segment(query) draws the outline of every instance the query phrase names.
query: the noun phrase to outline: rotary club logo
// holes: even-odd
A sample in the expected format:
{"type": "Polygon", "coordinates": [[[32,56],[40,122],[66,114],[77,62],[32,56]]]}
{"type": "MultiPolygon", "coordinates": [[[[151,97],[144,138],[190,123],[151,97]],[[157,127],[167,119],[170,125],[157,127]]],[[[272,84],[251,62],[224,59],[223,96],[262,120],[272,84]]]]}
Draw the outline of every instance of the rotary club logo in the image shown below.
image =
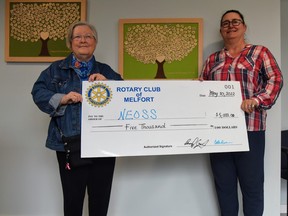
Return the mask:
{"type": "Polygon", "coordinates": [[[112,96],[112,92],[110,88],[106,85],[102,83],[96,83],[89,87],[86,92],[86,98],[89,104],[96,107],[102,107],[108,104],[111,100],[112,96]]]}

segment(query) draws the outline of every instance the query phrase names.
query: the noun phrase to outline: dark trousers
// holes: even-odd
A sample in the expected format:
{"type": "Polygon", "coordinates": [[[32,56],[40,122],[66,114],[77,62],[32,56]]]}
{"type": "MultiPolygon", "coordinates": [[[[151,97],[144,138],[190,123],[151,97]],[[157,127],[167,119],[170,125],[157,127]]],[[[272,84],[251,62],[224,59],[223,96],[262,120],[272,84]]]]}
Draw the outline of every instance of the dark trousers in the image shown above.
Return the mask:
{"type": "Polygon", "coordinates": [[[88,200],[89,216],[106,216],[107,214],[109,203],[114,170],[115,162],[115,158],[93,158],[94,162],[93,165],[89,165],[68,170],[65,169],[65,165],[66,161],[64,152],[57,152],[57,157],[58,161],[63,192],[64,206],[64,216],[82,216],[84,199],[86,192],[86,188],[88,195],[88,200]]]}
{"type": "Polygon", "coordinates": [[[238,216],[239,206],[238,199],[237,186],[238,180],[241,189],[243,200],[243,211],[245,216],[262,216],[264,208],[264,161],[265,139],[265,132],[263,131],[255,132],[248,132],[248,136],[250,151],[248,152],[220,153],[216,153],[210,154],[210,160],[215,183],[216,190],[222,216],[238,216]]]}

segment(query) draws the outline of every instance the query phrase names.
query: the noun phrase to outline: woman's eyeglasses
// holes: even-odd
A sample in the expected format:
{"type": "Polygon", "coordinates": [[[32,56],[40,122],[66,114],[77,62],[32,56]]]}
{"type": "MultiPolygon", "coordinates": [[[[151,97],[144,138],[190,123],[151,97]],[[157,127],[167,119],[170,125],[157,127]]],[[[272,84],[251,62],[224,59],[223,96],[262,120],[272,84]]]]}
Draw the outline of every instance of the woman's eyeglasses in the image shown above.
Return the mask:
{"type": "Polygon", "coordinates": [[[93,35],[87,34],[89,35],[77,35],[71,38],[73,39],[71,40],[80,41],[82,40],[82,37],[85,41],[89,41],[95,38],[93,35]]]}
{"type": "Polygon", "coordinates": [[[230,21],[228,20],[226,20],[221,23],[221,27],[224,28],[228,28],[230,25],[231,23],[233,27],[234,26],[239,26],[242,22],[243,24],[243,21],[239,19],[234,19],[230,21]]]}

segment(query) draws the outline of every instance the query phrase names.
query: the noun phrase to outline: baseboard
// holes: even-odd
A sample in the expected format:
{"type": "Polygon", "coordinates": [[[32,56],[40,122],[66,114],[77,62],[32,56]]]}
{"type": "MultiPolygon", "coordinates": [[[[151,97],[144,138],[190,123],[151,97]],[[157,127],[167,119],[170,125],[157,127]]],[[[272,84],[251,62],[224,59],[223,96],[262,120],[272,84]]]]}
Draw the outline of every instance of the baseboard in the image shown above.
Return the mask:
{"type": "Polygon", "coordinates": [[[280,213],[287,213],[287,206],[285,205],[280,205],[280,213]]]}

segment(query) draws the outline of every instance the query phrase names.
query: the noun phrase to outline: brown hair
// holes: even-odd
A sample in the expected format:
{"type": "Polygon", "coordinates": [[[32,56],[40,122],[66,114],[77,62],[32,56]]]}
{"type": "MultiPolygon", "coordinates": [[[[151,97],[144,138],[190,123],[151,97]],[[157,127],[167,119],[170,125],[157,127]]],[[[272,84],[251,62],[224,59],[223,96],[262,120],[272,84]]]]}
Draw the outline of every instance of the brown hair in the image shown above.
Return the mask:
{"type": "Polygon", "coordinates": [[[221,17],[220,23],[220,27],[223,20],[223,18],[226,14],[231,13],[237,13],[240,17],[244,25],[245,25],[245,22],[243,14],[239,11],[237,10],[227,10],[221,17]]]}

